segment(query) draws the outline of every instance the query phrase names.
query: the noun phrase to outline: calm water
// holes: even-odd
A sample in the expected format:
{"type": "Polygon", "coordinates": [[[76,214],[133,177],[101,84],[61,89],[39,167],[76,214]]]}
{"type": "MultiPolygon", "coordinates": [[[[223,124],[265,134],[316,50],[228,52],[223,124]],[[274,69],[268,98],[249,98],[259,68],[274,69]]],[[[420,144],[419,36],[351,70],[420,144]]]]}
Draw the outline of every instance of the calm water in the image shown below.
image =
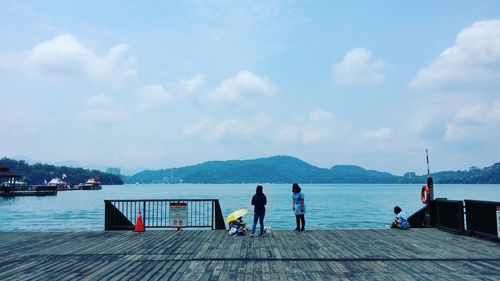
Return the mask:
{"type": "MultiPolygon", "coordinates": [[[[253,210],[250,201],[257,185],[251,184],[225,185],[199,185],[184,184],[180,185],[139,185],[105,186],[99,191],[73,191],[59,192],[57,196],[0,198],[0,231],[59,231],[104,230],[104,199],[166,199],[189,198],[220,198],[223,215],[227,216],[231,211],[242,208],[253,210]]],[[[409,215],[424,206],[420,201],[420,185],[388,185],[360,184],[310,185],[302,185],[306,201],[306,228],[384,228],[393,218],[393,206],[398,205],[409,215]]],[[[263,187],[268,200],[265,222],[274,229],[293,229],[295,225],[295,218],[291,209],[291,185],[268,184],[263,187]]],[[[457,200],[470,199],[500,201],[500,185],[435,185],[435,197],[457,200]]],[[[246,216],[245,221],[250,221],[252,216],[246,216]]]]}

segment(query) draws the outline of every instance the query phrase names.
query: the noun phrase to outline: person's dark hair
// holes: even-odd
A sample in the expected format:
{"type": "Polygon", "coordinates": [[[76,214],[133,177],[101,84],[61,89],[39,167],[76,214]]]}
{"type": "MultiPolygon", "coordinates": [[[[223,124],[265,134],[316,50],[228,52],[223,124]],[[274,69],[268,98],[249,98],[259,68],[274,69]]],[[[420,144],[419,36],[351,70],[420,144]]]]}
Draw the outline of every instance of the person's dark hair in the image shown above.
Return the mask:
{"type": "Polygon", "coordinates": [[[263,194],[263,187],[260,185],[259,184],[256,188],[256,194],[263,194]]]}
{"type": "Polygon", "coordinates": [[[292,186],[292,192],[297,193],[297,192],[301,192],[301,190],[300,186],[296,183],[295,182],[292,186]]]}
{"type": "Polygon", "coordinates": [[[399,206],[395,206],[394,208],[394,212],[395,214],[399,214],[402,210],[399,206]]]}
{"type": "Polygon", "coordinates": [[[431,189],[433,186],[433,181],[432,177],[429,176],[427,179],[427,184],[431,189]]]}

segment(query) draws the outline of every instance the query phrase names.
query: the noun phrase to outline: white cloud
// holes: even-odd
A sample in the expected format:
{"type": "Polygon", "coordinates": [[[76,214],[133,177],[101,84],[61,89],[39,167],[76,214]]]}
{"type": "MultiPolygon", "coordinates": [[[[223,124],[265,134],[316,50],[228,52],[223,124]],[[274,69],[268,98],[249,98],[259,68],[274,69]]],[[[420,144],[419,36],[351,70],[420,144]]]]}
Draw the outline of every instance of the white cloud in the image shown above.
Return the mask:
{"type": "Polygon", "coordinates": [[[200,74],[197,75],[190,79],[182,79],[179,81],[179,85],[181,93],[182,94],[191,94],[197,92],[201,89],[202,89],[205,83],[205,76],[200,74]]]}
{"type": "Polygon", "coordinates": [[[464,108],[455,113],[451,121],[446,123],[446,130],[444,136],[444,140],[456,140],[477,139],[481,139],[485,138],[490,139],[497,139],[496,135],[500,134],[500,101],[497,101],[490,105],[480,104],[474,104],[464,108]]]}
{"type": "Polygon", "coordinates": [[[103,94],[89,97],[85,100],[84,107],[79,113],[80,118],[85,124],[98,125],[98,126],[102,125],[106,126],[111,125],[118,123],[123,120],[124,116],[123,112],[117,105],[115,101],[112,97],[103,94]]]}
{"type": "Polygon", "coordinates": [[[260,77],[247,70],[242,70],[232,78],[222,81],[214,91],[210,93],[209,97],[211,101],[218,103],[238,104],[243,102],[252,97],[269,96],[275,94],[276,90],[274,85],[266,78],[260,77]]]}
{"type": "Polygon", "coordinates": [[[306,120],[298,120],[294,124],[286,126],[277,132],[276,139],[281,143],[297,143],[307,145],[328,142],[334,140],[336,135],[335,133],[343,128],[337,120],[334,115],[320,108],[318,108],[311,112],[310,112],[306,120]]]}
{"type": "Polygon", "coordinates": [[[464,29],[458,34],[455,41],[455,45],[445,50],[427,67],[420,69],[414,79],[410,82],[410,86],[417,89],[434,88],[438,88],[457,84],[461,85],[500,81],[500,20],[485,21],[477,22],[471,26],[464,29]]]}
{"type": "Polygon", "coordinates": [[[333,70],[333,80],[339,83],[354,84],[375,84],[383,82],[385,79],[384,71],[386,67],[386,63],[382,60],[372,58],[372,51],[366,48],[355,48],[347,52],[342,61],[334,65],[333,70]]]}
{"type": "Polygon", "coordinates": [[[133,65],[134,59],[125,55],[128,50],[128,45],[122,44],[112,47],[103,55],[97,55],[91,47],[86,46],[71,34],[63,34],[50,40],[39,43],[30,50],[21,52],[0,54],[0,66],[11,68],[18,70],[29,76],[44,79],[60,81],[68,79],[85,80],[89,80],[95,82],[120,82],[135,75],[136,71],[133,65]]]}
{"type": "Polygon", "coordinates": [[[384,128],[379,128],[374,130],[370,130],[366,131],[361,134],[361,139],[365,141],[383,141],[392,138],[394,135],[393,131],[391,128],[387,128],[383,127],[384,128]]]}
{"type": "Polygon", "coordinates": [[[191,126],[184,128],[182,133],[183,137],[188,138],[195,138],[205,136],[207,135],[212,123],[212,121],[208,119],[204,119],[206,120],[202,120],[195,124],[191,126]]]}
{"type": "Polygon", "coordinates": [[[216,124],[213,130],[213,136],[215,139],[234,138],[250,138],[254,135],[258,128],[258,124],[251,120],[230,119],[226,119],[216,124]]]}
{"type": "Polygon", "coordinates": [[[208,119],[203,120],[191,126],[184,128],[182,135],[186,138],[210,140],[211,142],[230,139],[247,140],[251,140],[255,137],[259,136],[259,133],[264,131],[272,121],[271,117],[265,113],[258,113],[255,117],[250,119],[232,118],[228,118],[218,122],[208,119]]]}
{"type": "Polygon", "coordinates": [[[324,110],[320,108],[318,108],[309,113],[309,120],[314,123],[329,122],[333,120],[335,118],[333,114],[324,110]]]}
{"type": "Polygon", "coordinates": [[[90,97],[85,100],[85,103],[91,107],[109,107],[113,105],[115,103],[114,102],[113,98],[103,94],[99,95],[98,95],[90,97]]]}
{"type": "Polygon", "coordinates": [[[156,106],[161,106],[166,104],[170,102],[173,98],[172,94],[171,94],[161,85],[148,85],[150,86],[145,86],[139,91],[138,95],[140,99],[139,106],[140,109],[147,109],[156,106]]]}

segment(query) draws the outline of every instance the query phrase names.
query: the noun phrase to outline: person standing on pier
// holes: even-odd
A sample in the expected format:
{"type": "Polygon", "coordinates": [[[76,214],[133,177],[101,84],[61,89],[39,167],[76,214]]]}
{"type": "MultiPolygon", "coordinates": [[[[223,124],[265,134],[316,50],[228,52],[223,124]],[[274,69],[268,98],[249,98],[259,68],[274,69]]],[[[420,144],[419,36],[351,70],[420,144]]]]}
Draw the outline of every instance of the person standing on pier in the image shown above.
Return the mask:
{"type": "Polygon", "coordinates": [[[264,220],[265,214],[266,208],[265,210],[265,205],[267,205],[267,199],[264,193],[263,192],[263,187],[259,184],[256,189],[256,193],[252,198],[251,204],[254,205],[254,220],[253,222],[251,234],[254,234],[256,229],[257,221],[261,222],[260,223],[260,235],[261,237],[264,233],[264,220]]]}
{"type": "Polygon", "coordinates": [[[292,193],[293,191],[292,200],[292,208],[294,211],[296,218],[296,231],[304,231],[305,227],[305,217],[304,219],[305,212],[304,195],[301,191],[301,190],[300,186],[296,183],[294,183],[292,187],[292,193]]]}

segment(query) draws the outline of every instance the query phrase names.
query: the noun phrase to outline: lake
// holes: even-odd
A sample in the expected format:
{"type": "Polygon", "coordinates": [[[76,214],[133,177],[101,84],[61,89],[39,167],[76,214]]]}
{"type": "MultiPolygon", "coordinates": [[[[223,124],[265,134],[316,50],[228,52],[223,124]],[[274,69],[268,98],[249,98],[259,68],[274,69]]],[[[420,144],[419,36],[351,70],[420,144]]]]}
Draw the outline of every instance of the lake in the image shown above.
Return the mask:
{"type": "MultiPolygon", "coordinates": [[[[92,191],[68,191],[58,192],[58,196],[0,198],[0,231],[99,231],[104,229],[104,199],[163,199],[202,198],[219,199],[224,217],[235,209],[246,208],[253,212],[250,202],[255,190],[256,184],[233,184],[219,185],[197,184],[162,184],[160,185],[138,185],[104,186],[102,190],[92,191]]],[[[389,184],[302,184],[302,190],[305,194],[306,214],[306,228],[311,229],[334,228],[383,228],[394,218],[393,209],[398,204],[408,216],[423,207],[420,198],[421,185],[409,184],[398,185],[389,184]]],[[[291,206],[291,184],[263,184],[268,201],[265,223],[275,229],[295,229],[295,219],[291,206]]],[[[446,198],[454,200],[473,199],[500,202],[500,185],[439,185],[435,186],[435,198],[446,198]]],[[[252,221],[252,216],[248,215],[243,219],[247,222],[252,221]]]]}

